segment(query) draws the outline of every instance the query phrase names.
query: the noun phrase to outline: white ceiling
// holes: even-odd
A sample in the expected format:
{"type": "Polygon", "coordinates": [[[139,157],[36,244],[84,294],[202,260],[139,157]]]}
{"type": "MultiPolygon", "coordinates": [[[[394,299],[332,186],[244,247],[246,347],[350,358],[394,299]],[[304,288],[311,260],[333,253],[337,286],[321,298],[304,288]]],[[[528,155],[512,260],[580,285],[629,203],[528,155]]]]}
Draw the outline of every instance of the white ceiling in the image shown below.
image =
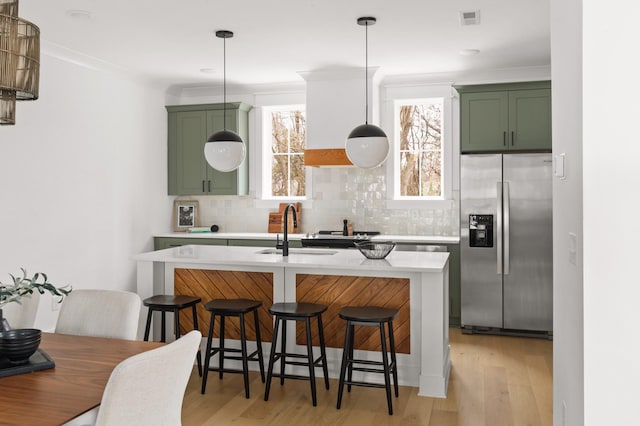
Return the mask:
{"type": "Polygon", "coordinates": [[[214,32],[220,29],[232,30],[236,35],[227,41],[227,80],[230,85],[252,85],[303,81],[296,72],[335,68],[363,67],[365,60],[365,28],[355,23],[359,16],[375,16],[378,23],[369,28],[369,66],[378,68],[384,76],[463,72],[504,68],[545,66],[550,64],[550,39],[549,0],[207,0],[21,0],[19,16],[40,26],[43,53],[53,50],[63,50],[102,61],[111,67],[163,86],[219,85],[222,81],[223,41],[215,37],[214,32]],[[480,26],[461,26],[459,11],[480,10],[480,26]],[[72,18],[69,10],[82,10],[90,12],[90,18],[72,18]],[[480,53],[474,56],[460,55],[461,49],[479,49],[480,53]],[[201,68],[213,68],[212,74],[201,73],[201,68]]]}

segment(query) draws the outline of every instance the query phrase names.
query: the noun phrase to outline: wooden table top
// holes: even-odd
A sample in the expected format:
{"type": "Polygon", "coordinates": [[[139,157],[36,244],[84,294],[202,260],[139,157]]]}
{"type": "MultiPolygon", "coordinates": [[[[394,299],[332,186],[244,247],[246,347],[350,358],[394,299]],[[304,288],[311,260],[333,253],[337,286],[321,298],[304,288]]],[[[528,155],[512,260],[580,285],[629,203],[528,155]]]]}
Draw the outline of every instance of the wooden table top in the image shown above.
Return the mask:
{"type": "Polygon", "coordinates": [[[99,405],[108,379],[114,367],[123,360],[133,355],[164,345],[161,343],[43,333],[40,348],[46,351],[56,364],[56,368],[0,378],[0,425],[60,425],[99,405]]]}

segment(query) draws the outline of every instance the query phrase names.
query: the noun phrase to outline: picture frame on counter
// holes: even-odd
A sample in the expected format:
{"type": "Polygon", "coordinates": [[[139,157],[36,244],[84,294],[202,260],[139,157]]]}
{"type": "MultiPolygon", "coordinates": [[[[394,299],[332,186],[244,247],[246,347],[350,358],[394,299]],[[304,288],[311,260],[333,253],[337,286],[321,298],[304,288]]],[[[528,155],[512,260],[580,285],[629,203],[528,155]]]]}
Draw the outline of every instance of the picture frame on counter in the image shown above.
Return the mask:
{"type": "Polygon", "coordinates": [[[174,200],[173,216],[174,232],[185,232],[192,228],[199,226],[199,202],[196,200],[174,200]]]}

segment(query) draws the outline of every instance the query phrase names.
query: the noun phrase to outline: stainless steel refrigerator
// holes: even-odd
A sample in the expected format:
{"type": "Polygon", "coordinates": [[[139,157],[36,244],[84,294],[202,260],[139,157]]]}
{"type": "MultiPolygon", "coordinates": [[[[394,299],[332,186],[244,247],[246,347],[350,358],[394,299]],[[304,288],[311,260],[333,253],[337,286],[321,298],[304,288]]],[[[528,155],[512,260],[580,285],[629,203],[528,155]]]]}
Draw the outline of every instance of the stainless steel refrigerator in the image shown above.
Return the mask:
{"type": "Polygon", "coordinates": [[[461,319],[463,332],[528,333],[552,335],[552,175],[551,154],[466,154],[461,156],[461,216],[461,319]]]}

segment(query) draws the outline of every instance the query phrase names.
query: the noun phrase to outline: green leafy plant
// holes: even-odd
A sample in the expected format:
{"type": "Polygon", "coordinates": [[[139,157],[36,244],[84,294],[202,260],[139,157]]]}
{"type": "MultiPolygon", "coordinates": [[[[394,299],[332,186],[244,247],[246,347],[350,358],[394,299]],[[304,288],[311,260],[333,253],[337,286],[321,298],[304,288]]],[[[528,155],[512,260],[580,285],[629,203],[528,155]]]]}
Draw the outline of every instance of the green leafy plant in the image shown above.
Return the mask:
{"type": "Polygon", "coordinates": [[[51,295],[60,297],[59,304],[63,299],[67,295],[73,290],[70,286],[57,287],[49,282],[46,274],[38,272],[29,278],[25,269],[21,267],[22,277],[10,274],[13,284],[5,284],[0,282],[0,309],[5,305],[11,302],[21,303],[20,299],[31,294],[37,290],[41,295],[48,291],[51,295]]]}

